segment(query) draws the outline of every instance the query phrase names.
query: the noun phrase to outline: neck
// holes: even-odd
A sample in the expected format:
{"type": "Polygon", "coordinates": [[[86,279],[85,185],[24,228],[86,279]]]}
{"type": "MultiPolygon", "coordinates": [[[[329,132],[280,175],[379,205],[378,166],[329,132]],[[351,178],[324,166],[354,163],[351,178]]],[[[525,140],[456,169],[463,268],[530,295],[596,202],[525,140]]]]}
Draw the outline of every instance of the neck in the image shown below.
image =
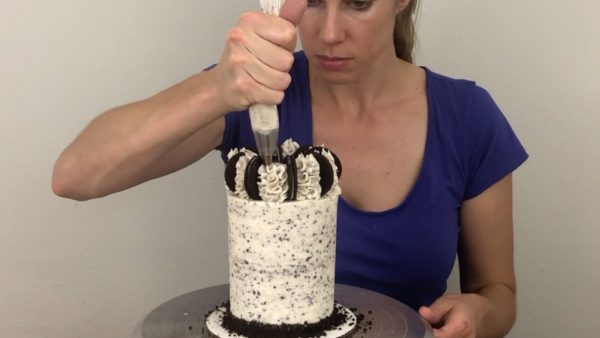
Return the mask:
{"type": "Polygon", "coordinates": [[[324,76],[315,72],[310,72],[311,93],[314,102],[318,102],[320,106],[325,108],[329,111],[338,111],[358,116],[375,112],[379,106],[386,105],[393,101],[397,101],[403,90],[410,81],[406,81],[414,71],[414,66],[399,59],[394,56],[388,56],[379,59],[370,67],[361,73],[357,74],[347,81],[334,82],[324,76]]]}

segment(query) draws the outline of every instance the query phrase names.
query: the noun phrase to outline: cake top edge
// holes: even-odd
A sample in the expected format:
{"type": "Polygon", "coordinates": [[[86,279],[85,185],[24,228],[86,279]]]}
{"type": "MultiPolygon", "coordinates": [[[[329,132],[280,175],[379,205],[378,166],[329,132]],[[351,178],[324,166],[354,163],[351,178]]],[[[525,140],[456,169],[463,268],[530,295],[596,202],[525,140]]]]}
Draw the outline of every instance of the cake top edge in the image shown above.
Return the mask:
{"type": "Polygon", "coordinates": [[[342,192],[339,187],[339,178],[342,172],[342,167],[339,158],[329,149],[323,146],[306,145],[302,146],[288,138],[279,148],[278,154],[273,157],[273,162],[269,165],[265,165],[255,149],[248,148],[232,149],[228,154],[228,159],[225,170],[225,181],[228,192],[233,196],[250,200],[259,200],[271,202],[279,202],[309,200],[316,200],[329,195],[338,195],[342,192]]]}

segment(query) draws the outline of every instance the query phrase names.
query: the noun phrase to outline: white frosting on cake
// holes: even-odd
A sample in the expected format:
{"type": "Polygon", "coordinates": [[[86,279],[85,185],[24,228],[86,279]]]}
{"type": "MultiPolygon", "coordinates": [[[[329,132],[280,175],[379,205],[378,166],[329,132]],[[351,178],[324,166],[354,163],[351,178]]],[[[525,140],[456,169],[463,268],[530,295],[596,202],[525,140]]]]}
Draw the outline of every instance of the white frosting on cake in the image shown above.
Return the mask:
{"type": "Polygon", "coordinates": [[[290,156],[299,148],[299,144],[297,142],[290,140],[292,139],[287,139],[281,146],[281,149],[284,156],[290,156]]]}
{"type": "Polygon", "coordinates": [[[295,160],[297,168],[297,177],[298,181],[297,196],[297,200],[311,200],[318,199],[321,194],[321,187],[319,183],[320,179],[320,166],[312,154],[307,156],[300,154],[295,160]]]}
{"type": "Polygon", "coordinates": [[[317,200],[292,201],[281,203],[247,200],[228,194],[230,286],[230,301],[232,314],[241,319],[271,324],[292,324],[315,323],[331,314],[333,310],[336,226],[338,194],[329,194],[317,200]]]}
{"type": "MultiPolygon", "coordinates": [[[[281,163],[273,163],[268,166],[261,165],[259,168],[259,178],[257,183],[259,188],[259,195],[262,200],[272,202],[282,202],[286,200],[289,187],[289,183],[285,165],[281,163]]],[[[322,193],[320,183],[320,167],[318,162],[312,154],[300,154],[294,159],[297,169],[297,177],[298,183],[296,200],[319,199],[322,193]]],[[[228,160],[242,151],[243,154],[236,163],[235,188],[232,194],[243,199],[249,199],[244,183],[246,169],[250,160],[258,154],[246,148],[240,149],[232,149],[228,154],[228,160]]],[[[299,147],[298,143],[288,139],[281,145],[282,153],[284,157],[292,156],[299,147]]],[[[328,150],[324,150],[321,154],[328,160],[335,173],[337,169],[334,158],[328,150]]],[[[337,175],[333,175],[333,184],[328,194],[339,194],[338,178],[337,175]]]]}
{"type": "Polygon", "coordinates": [[[259,177],[258,188],[259,186],[259,194],[264,201],[275,202],[281,202],[286,200],[288,188],[286,166],[280,163],[273,163],[268,166],[261,166],[258,171],[259,177]]]}
{"type": "MultiPolygon", "coordinates": [[[[244,153],[235,163],[235,191],[227,190],[229,229],[230,307],[233,315],[240,319],[274,325],[287,324],[307,324],[316,323],[332,314],[334,306],[334,283],[337,205],[340,192],[337,176],[333,174],[333,185],[322,197],[320,181],[321,177],[319,162],[312,153],[298,154],[295,158],[297,185],[297,195],[295,201],[287,201],[289,186],[287,164],[276,162],[266,167],[262,165],[258,169],[257,187],[261,200],[250,200],[244,184],[246,168],[256,153],[243,148],[229,153],[230,159],[240,152],[244,153]]],[[[285,158],[294,155],[299,148],[298,143],[288,140],[281,146],[281,152],[285,158]]],[[[320,153],[328,160],[334,173],[337,169],[334,158],[328,151],[324,150],[320,153]]]]}
{"type": "Polygon", "coordinates": [[[232,149],[228,154],[228,160],[240,152],[243,152],[244,154],[236,163],[236,170],[235,181],[236,195],[241,198],[250,199],[244,186],[244,173],[246,169],[248,162],[253,156],[257,156],[257,154],[249,150],[243,148],[240,150],[236,149],[232,149]]]}

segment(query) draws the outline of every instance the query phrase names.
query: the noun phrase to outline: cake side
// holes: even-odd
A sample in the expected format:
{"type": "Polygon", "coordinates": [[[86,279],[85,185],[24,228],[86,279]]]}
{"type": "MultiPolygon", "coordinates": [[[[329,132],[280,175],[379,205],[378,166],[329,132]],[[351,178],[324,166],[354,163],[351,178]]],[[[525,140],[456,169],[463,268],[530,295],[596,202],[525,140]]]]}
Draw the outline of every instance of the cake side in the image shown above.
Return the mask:
{"type": "Polygon", "coordinates": [[[230,286],[231,313],[235,316],[245,320],[273,324],[294,324],[315,323],[331,314],[333,310],[336,226],[338,193],[328,194],[317,200],[290,201],[283,203],[248,200],[228,194],[230,286]]]}
{"type": "Polygon", "coordinates": [[[291,140],[287,140],[280,146],[279,153],[267,167],[255,151],[244,148],[230,150],[225,172],[225,181],[227,189],[229,231],[230,313],[237,319],[251,323],[288,326],[297,324],[308,325],[317,323],[332,315],[334,308],[334,288],[337,206],[338,199],[341,192],[338,179],[341,174],[341,162],[328,148],[316,146],[300,146],[291,140]]]}

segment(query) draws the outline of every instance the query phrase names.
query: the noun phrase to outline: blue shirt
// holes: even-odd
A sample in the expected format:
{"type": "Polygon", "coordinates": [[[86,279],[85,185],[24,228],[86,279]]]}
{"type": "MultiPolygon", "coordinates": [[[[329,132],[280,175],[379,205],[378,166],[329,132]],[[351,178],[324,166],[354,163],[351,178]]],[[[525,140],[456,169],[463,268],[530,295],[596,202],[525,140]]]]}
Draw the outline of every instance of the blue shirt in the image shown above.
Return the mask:
{"type": "MultiPolygon", "coordinates": [[[[445,292],[447,280],[452,269],[456,254],[460,228],[459,209],[463,201],[474,197],[517,168],[528,156],[503,115],[488,93],[472,81],[451,79],[424,68],[426,72],[428,111],[428,123],[423,164],[415,184],[403,202],[394,208],[380,212],[367,212],[356,209],[343,199],[339,199],[337,237],[336,282],[370,289],[393,297],[415,309],[422,305],[429,305],[445,292]]],[[[285,100],[278,106],[280,123],[279,144],[290,137],[301,145],[312,144],[312,113],[307,58],[303,52],[297,52],[291,72],[292,81],[285,93],[285,100]]],[[[230,148],[255,146],[247,110],[227,114],[223,140],[220,148],[224,161],[230,148]]]]}

